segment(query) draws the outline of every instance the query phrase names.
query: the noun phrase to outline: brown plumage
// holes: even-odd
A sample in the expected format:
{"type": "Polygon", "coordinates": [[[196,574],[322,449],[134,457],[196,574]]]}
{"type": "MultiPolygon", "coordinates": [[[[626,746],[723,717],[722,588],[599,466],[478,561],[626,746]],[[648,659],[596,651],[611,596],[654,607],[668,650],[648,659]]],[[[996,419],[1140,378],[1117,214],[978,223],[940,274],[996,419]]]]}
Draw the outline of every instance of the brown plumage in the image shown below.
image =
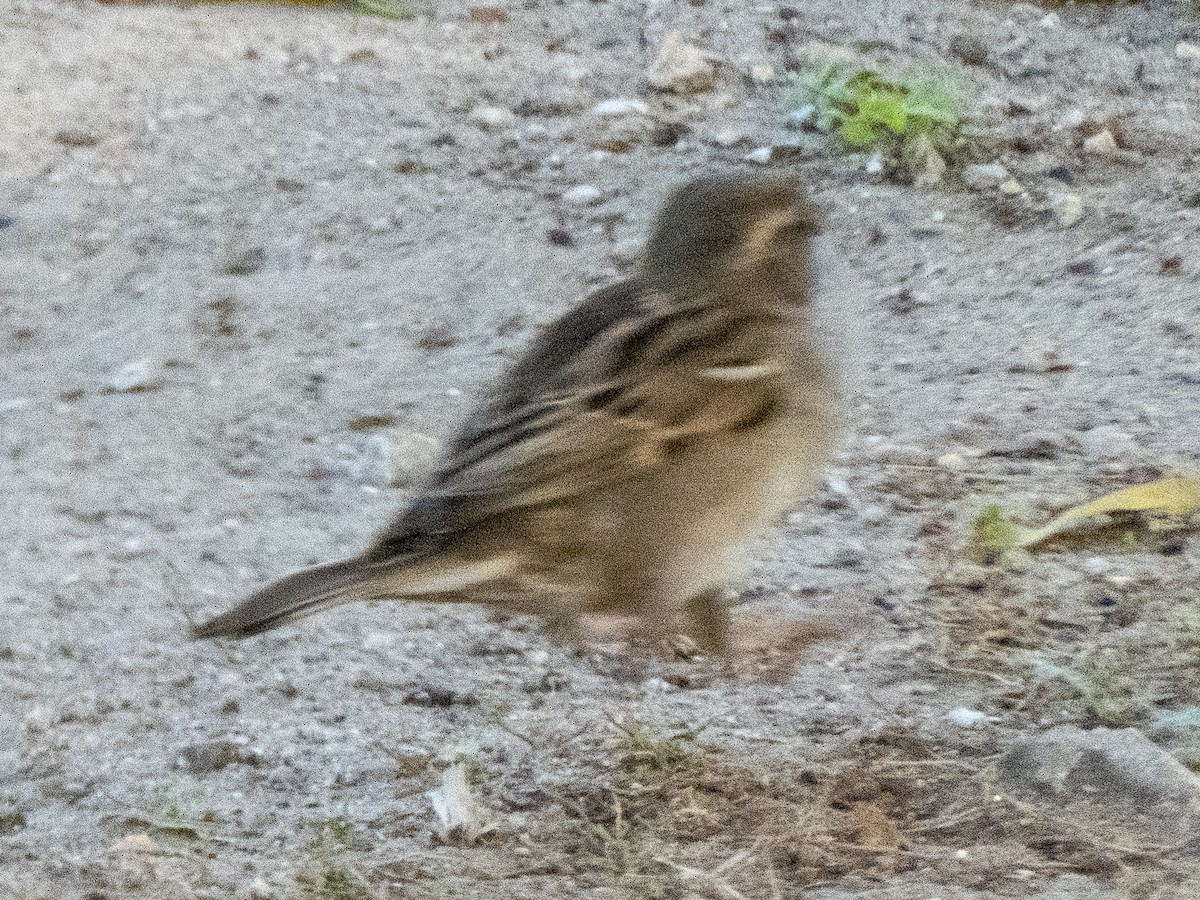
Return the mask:
{"type": "Polygon", "coordinates": [[[742,563],[747,540],[819,478],[832,447],[836,404],[833,380],[811,341],[807,319],[811,235],[817,228],[816,214],[790,177],[760,174],[707,177],[686,184],[671,194],[658,218],[638,275],[594,293],[545,330],[450,440],[442,462],[415,499],[358,557],[294,573],[261,589],[237,606],[193,630],[195,638],[251,635],[347,601],[389,599],[494,601],[574,624],[582,612],[635,612],[653,636],[689,629],[708,649],[725,651],[728,631],[720,593],[742,563]]]}

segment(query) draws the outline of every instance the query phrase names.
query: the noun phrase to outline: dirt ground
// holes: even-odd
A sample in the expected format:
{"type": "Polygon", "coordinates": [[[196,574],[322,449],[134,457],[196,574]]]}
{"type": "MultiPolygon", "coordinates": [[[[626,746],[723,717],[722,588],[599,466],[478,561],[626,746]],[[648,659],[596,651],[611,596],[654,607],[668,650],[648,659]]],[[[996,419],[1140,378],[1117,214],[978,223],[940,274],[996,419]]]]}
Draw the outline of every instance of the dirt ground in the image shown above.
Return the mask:
{"type": "Polygon", "coordinates": [[[1200,554],[1187,534],[1126,523],[1046,547],[1012,565],[985,567],[970,555],[970,522],[992,501],[1033,523],[1082,498],[1197,465],[1200,445],[1200,118],[1200,28],[1179,2],[1068,6],[904,0],[781,3],[543,0],[476,6],[447,1],[409,21],[298,7],[116,5],[0,0],[0,505],[5,521],[0,586],[0,896],[16,898],[686,898],[846,900],[1200,898],[1200,554]],[[401,504],[481,385],[578,296],[630,269],[655,208],[671,184],[772,146],[770,165],[796,170],[829,210],[820,301],[847,386],[846,440],[824,487],[771,534],[734,610],[741,628],[812,636],[759,651],[731,678],[703,660],[645,661],[609,643],[576,657],[527,620],[472,607],[353,606],[238,645],[189,644],[186,626],[294,567],[356,552],[401,504]],[[1003,164],[1013,184],[909,186],[881,181],[822,135],[788,127],[783,73],[835,52],[892,71],[939,59],[971,87],[979,114],[972,162],[1003,164]],[[716,59],[714,90],[684,95],[652,91],[645,76],[671,31],[716,59]],[[448,772],[465,771],[479,807],[476,834],[444,834],[430,798],[448,772]],[[595,115],[605,100],[641,100],[618,116],[595,115]],[[1083,147],[1107,128],[1118,146],[1083,147]]]}

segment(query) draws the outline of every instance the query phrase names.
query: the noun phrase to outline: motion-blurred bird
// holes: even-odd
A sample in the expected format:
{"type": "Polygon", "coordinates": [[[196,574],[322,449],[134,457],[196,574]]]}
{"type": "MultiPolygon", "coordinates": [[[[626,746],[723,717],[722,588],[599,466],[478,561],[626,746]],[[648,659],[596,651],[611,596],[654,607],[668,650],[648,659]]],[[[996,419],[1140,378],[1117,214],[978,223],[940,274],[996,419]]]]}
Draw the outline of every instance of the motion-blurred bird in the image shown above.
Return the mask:
{"type": "Polygon", "coordinates": [[[259,590],[228,612],[192,629],[194,638],[245,637],[346,602],[381,599],[491,602],[542,614],[576,628],[582,613],[635,613],[654,639],[686,630],[707,650],[726,652],[729,630],[722,592],[744,562],[749,538],[819,479],[832,449],[837,405],[834,380],[814,344],[808,319],[811,237],[818,230],[817,215],[792,177],[768,174],[699,177],[673,191],[660,212],[637,275],[595,292],[544,331],[452,437],[439,466],[412,503],[359,556],[294,573],[259,590]]]}

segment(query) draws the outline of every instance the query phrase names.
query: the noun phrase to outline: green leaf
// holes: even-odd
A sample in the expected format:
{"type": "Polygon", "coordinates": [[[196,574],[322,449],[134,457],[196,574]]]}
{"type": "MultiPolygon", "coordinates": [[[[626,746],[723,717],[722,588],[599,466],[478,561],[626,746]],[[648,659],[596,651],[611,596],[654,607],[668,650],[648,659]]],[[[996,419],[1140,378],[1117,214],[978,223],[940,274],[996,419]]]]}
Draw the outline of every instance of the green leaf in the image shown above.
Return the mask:
{"type": "Polygon", "coordinates": [[[840,133],[843,140],[856,147],[868,147],[877,142],[876,133],[871,123],[863,117],[857,116],[848,119],[843,123],[840,133]]]}
{"type": "Polygon", "coordinates": [[[906,128],[907,118],[902,97],[894,92],[884,90],[873,92],[861,100],[859,104],[859,115],[872,122],[878,123],[897,134],[903,134],[906,128]]]}

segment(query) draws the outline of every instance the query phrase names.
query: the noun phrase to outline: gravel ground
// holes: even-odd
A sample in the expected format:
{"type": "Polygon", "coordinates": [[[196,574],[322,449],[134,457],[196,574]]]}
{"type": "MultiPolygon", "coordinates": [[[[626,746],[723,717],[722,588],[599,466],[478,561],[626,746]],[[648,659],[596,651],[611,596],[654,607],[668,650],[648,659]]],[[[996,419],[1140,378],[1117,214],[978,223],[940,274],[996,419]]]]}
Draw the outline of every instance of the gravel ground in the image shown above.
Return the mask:
{"type": "Polygon", "coordinates": [[[992,501],[1033,523],[1076,501],[1197,464],[1200,433],[1200,30],[1184,4],[864,3],[604,2],[444,3],[408,22],[303,7],[116,5],[0,0],[0,506],[7,524],[0,575],[0,896],[32,898],[801,898],[821,900],[1200,898],[1200,555],[1184,531],[1154,532],[1129,523],[1049,546],[1009,567],[983,568],[968,553],[971,519],[992,501]],[[186,625],[294,567],[356,552],[403,502],[483,383],[582,293],[627,271],[669,186],[754,153],[800,175],[829,210],[821,293],[828,347],[846,372],[845,444],[823,489],[771,534],[734,613],[744,629],[794,634],[788,646],[762,644],[734,677],[702,661],[642,660],[599,632],[594,651],[575,657],[528,620],[473,607],[353,606],[238,645],[189,644],[186,625]],[[954,68],[981,111],[972,163],[1003,165],[1005,175],[917,187],[882,181],[819,134],[787,128],[783,73],[834,53],[892,71],[935,58],[954,68]],[[660,92],[647,82],[673,33],[710,56],[711,89],[660,92]],[[428,794],[456,772],[467,773],[482,835],[444,832],[428,794]]]}

